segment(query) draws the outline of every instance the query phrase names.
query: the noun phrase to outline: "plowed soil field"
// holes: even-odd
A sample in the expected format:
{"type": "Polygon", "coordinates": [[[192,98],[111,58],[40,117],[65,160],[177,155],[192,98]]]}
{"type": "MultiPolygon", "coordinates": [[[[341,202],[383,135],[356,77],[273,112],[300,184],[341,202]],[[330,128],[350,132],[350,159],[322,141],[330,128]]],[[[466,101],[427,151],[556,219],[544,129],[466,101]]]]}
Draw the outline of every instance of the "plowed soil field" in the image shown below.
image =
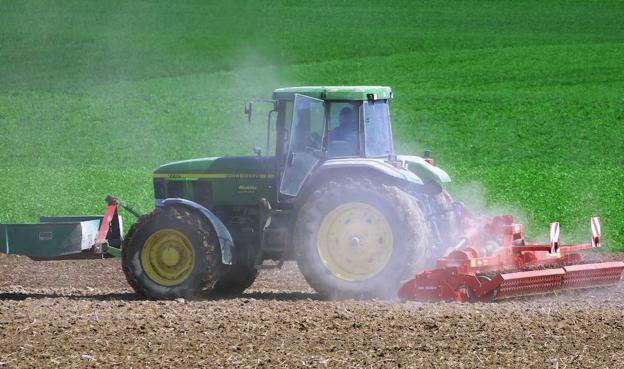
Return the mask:
{"type": "MultiPolygon", "coordinates": [[[[624,368],[624,285],[596,291],[580,291],[488,304],[431,303],[375,301],[320,301],[301,276],[295,264],[288,262],[282,270],[264,271],[253,286],[240,298],[213,300],[146,301],[137,299],[126,283],[118,260],[34,262],[26,258],[0,256],[0,362],[3,367],[118,367],[123,368],[152,367],[186,368],[199,367],[363,367],[466,368],[470,367],[593,368],[624,368]]],[[[624,259],[619,253],[608,257],[624,259]]]]}

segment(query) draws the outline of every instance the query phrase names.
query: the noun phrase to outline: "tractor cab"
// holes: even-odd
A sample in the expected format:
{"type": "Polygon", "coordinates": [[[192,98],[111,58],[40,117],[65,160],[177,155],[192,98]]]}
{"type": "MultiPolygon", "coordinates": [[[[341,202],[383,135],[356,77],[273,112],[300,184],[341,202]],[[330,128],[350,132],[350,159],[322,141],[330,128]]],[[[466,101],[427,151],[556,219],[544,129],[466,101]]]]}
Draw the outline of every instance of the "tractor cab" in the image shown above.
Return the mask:
{"type": "Polygon", "coordinates": [[[388,159],[394,155],[388,101],[393,97],[389,87],[295,87],[274,90],[273,98],[276,103],[278,112],[276,154],[282,175],[279,187],[280,194],[286,196],[297,196],[307,177],[319,163],[326,160],[368,158],[388,159]]]}

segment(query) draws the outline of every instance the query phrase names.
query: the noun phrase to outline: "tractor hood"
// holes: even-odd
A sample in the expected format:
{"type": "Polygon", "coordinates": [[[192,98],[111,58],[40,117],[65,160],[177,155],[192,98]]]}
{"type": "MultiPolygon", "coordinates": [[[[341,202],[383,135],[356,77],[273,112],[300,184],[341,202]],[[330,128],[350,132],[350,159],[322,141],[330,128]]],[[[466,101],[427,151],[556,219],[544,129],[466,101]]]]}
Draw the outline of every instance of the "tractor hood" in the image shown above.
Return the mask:
{"type": "Polygon", "coordinates": [[[211,157],[207,158],[203,158],[188,160],[179,161],[167,163],[161,166],[154,171],[154,174],[172,174],[195,173],[201,173],[208,172],[213,164],[220,157],[211,157]]]}
{"type": "Polygon", "coordinates": [[[180,161],[173,162],[162,165],[154,171],[154,178],[229,178],[233,177],[240,178],[265,178],[269,176],[267,173],[269,168],[272,168],[273,158],[251,156],[243,156],[239,157],[212,157],[180,161]]]}
{"type": "Polygon", "coordinates": [[[153,177],[155,197],[158,204],[168,198],[181,198],[193,201],[209,209],[218,206],[257,206],[260,198],[266,198],[274,202],[275,192],[272,186],[274,181],[275,157],[243,156],[237,157],[213,157],[179,161],[165,164],[154,171],[153,177]]]}

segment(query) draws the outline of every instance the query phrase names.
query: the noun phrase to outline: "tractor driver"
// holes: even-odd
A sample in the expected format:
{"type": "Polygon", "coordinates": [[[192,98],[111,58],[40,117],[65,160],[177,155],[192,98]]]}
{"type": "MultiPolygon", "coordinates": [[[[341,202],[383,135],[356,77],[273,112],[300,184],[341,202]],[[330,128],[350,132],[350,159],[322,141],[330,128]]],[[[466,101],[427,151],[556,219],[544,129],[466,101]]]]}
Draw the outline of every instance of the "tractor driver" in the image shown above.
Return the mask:
{"type": "Polygon", "coordinates": [[[340,110],[339,117],[339,125],[330,131],[329,136],[329,148],[330,154],[337,156],[348,156],[357,155],[358,149],[358,123],[352,107],[345,107],[340,110]]]}

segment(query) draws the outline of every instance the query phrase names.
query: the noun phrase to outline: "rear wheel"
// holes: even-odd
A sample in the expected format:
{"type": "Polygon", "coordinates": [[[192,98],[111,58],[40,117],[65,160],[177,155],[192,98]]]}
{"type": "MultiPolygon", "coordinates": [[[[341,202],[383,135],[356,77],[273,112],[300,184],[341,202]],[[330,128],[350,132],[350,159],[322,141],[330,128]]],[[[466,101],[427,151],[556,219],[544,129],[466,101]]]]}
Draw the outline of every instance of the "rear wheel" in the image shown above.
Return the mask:
{"type": "Polygon", "coordinates": [[[438,209],[438,218],[437,225],[440,233],[442,245],[442,254],[449,248],[455,246],[461,239],[463,235],[461,224],[461,221],[454,209],[452,197],[446,189],[442,189],[435,197],[435,202],[438,209]]]}
{"type": "Polygon", "coordinates": [[[428,231],[419,206],[415,199],[394,186],[374,185],[369,181],[361,182],[348,180],[341,182],[330,182],[311,194],[299,212],[295,228],[295,238],[298,264],[304,276],[310,285],[325,297],[377,297],[394,298],[402,280],[410,277],[423,265],[428,231]]]}
{"type": "Polygon", "coordinates": [[[188,298],[203,292],[211,292],[224,271],[220,256],[220,249],[211,225],[202,217],[183,207],[166,207],[156,209],[148,214],[141,216],[128,232],[122,248],[122,267],[129,283],[137,293],[148,298],[169,299],[181,297],[188,298]]]}

